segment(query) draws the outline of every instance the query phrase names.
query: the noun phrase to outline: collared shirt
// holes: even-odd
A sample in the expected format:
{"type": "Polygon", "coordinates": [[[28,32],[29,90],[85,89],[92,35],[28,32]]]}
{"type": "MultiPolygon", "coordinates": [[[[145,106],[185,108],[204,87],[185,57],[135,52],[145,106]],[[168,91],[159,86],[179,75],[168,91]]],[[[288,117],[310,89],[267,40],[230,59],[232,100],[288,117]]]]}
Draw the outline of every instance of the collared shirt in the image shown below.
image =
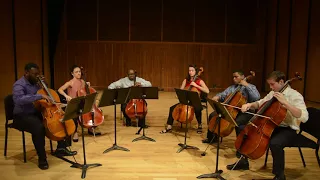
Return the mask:
{"type": "Polygon", "coordinates": [[[37,93],[37,92],[40,88],[37,84],[33,85],[23,76],[13,84],[13,93],[14,109],[13,113],[16,114],[22,113],[31,114],[36,113],[37,111],[34,106],[32,102],[42,99],[42,95],[38,94],[37,93]]]}
{"type": "MultiPolygon", "coordinates": [[[[285,127],[289,127],[294,130],[300,130],[299,125],[299,120],[304,123],[308,120],[309,116],[308,113],[304,100],[303,96],[300,93],[288,86],[282,93],[287,101],[293,106],[301,110],[302,111],[301,116],[302,117],[297,118],[293,116],[289,110],[287,110],[286,118],[285,119],[279,126],[285,127]]],[[[264,103],[272,99],[274,92],[275,91],[270,91],[264,98],[258,101],[259,107],[264,103]]]]}
{"type": "MultiPolygon", "coordinates": [[[[249,83],[248,86],[243,86],[240,88],[240,92],[241,92],[243,96],[247,98],[247,102],[250,103],[250,102],[254,102],[260,99],[260,94],[255,85],[249,83]]],[[[217,94],[216,96],[219,96],[219,100],[224,102],[227,96],[235,91],[239,85],[232,85],[230,86],[222,92],[217,94]]]]}
{"type": "MultiPolygon", "coordinates": [[[[119,80],[110,84],[108,87],[108,89],[125,88],[126,88],[134,86],[134,81],[131,80],[127,77],[123,78],[122,78],[119,80]]],[[[136,82],[142,83],[141,84],[141,86],[144,87],[150,87],[152,86],[150,82],[138,77],[136,77],[136,82]]]]}

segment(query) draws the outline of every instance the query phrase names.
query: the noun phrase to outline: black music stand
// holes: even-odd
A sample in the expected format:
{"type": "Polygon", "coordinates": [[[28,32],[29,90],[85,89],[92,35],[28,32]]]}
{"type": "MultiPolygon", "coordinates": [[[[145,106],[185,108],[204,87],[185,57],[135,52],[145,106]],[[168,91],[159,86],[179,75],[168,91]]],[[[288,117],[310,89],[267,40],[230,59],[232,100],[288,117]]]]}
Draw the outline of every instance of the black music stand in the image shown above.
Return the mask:
{"type": "Polygon", "coordinates": [[[117,135],[116,122],[116,108],[117,104],[124,104],[126,100],[127,95],[129,90],[128,88],[123,88],[119,89],[106,89],[104,90],[100,100],[99,107],[114,105],[114,136],[115,138],[113,146],[107,149],[102,153],[105,153],[110,152],[110,151],[114,150],[131,151],[128,149],[117,145],[117,138],[116,133],[117,135]]]}
{"type": "MultiPolygon", "coordinates": [[[[179,89],[175,88],[176,93],[179,100],[179,103],[190,106],[192,106],[196,109],[200,109],[202,107],[200,99],[198,93],[193,91],[179,89]]],[[[188,109],[190,108],[187,108],[186,119],[186,127],[184,143],[183,144],[181,143],[177,144],[182,148],[178,149],[177,153],[180,153],[182,150],[187,149],[195,149],[199,150],[199,148],[194,146],[187,145],[186,143],[188,127],[188,121],[187,123],[188,117],[188,109]]]]}
{"type": "MultiPolygon", "coordinates": [[[[131,99],[142,99],[144,103],[145,101],[145,99],[158,99],[158,87],[131,87],[129,90],[129,92],[127,98],[127,102],[131,99]]],[[[131,141],[134,142],[140,140],[148,140],[153,142],[157,142],[155,140],[149,137],[145,136],[145,122],[146,117],[144,117],[145,119],[144,119],[142,127],[143,131],[143,135],[140,137],[136,138],[133,140],[131,141]]],[[[141,128],[140,129],[137,134],[140,132],[141,128]]],[[[144,108],[144,106],[142,107],[144,108]]],[[[144,113],[144,109],[143,110],[144,113]]]]}
{"type": "Polygon", "coordinates": [[[83,116],[81,115],[91,112],[93,105],[95,102],[96,97],[97,93],[93,93],[91,94],[71,99],[66,108],[65,114],[63,120],[63,121],[80,117],[79,120],[80,121],[79,125],[81,126],[82,132],[82,142],[83,148],[84,164],[74,163],[70,167],[76,168],[80,168],[82,169],[82,173],[81,177],[83,180],[86,176],[86,172],[89,167],[93,167],[102,166],[102,164],[97,163],[91,164],[87,164],[86,161],[85,144],[84,139],[84,135],[83,120],[82,122],[83,116]]]}
{"type": "MultiPolygon", "coordinates": [[[[222,118],[226,120],[231,123],[236,124],[234,125],[238,126],[234,119],[232,117],[229,113],[227,109],[219,102],[217,102],[211,99],[207,98],[207,100],[214,110],[217,112],[218,116],[216,120],[216,123],[214,128],[213,131],[215,130],[216,126],[218,126],[218,140],[220,137],[220,121],[222,118]]],[[[220,142],[219,140],[217,146],[216,165],[216,169],[214,173],[206,174],[201,175],[197,177],[198,179],[203,178],[216,178],[222,180],[226,180],[221,175],[223,171],[222,170],[218,170],[219,152],[220,146],[220,142]]]]}

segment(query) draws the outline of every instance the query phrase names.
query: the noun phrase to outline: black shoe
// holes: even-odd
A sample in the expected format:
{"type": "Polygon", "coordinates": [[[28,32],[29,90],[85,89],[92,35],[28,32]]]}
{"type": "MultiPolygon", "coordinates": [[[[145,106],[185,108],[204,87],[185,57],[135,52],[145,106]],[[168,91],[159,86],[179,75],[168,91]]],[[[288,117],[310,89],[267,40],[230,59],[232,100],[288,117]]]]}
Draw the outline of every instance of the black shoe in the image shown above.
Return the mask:
{"type": "Polygon", "coordinates": [[[126,120],[126,124],[127,128],[129,126],[131,126],[131,120],[129,121],[130,120],[126,120]]]}
{"type": "Polygon", "coordinates": [[[236,157],[239,158],[241,157],[241,154],[238,150],[236,153],[236,157]]]}
{"type": "Polygon", "coordinates": [[[284,174],[279,176],[277,175],[272,179],[275,180],[286,180],[286,178],[284,174]]]}
{"type": "Polygon", "coordinates": [[[43,170],[45,170],[49,168],[49,167],[48,163],[46,159],[43,160],[39,159],[38,162],[38,167],[43,170]]]}
{"type": "Polygon", "coordinates": [[[58,156],[72,156],[77,154],[77,151],[71,151],[65,148],[59,148],[55,151],[55,155],[58,156]]]}
{"type": "Polygon", "coordinates": [[[93,132],[88,129],[88,134],[90,135],[94,135],[95,133],[95,136],[97,136],[101,135],[101,132],[95,131],[93,134],[93,132]]]}
{"type": "Polygon", "coordinates": [[[217,143],[218,142],[218,138],[213,138],[213,140],[211,139],[207,139],[209,138],[202,140],[202,143],[209,143],[207,144],[212,143],[217,143]]]}
{"type": "Polygon", "coordinates": [[[226,166],[227,169],[230,170],[233,168],[233,170],[249,170],[249,163],[247,159],[241,159],[235,167],[233,166],[237,163],[231,164],[226,166]]]}

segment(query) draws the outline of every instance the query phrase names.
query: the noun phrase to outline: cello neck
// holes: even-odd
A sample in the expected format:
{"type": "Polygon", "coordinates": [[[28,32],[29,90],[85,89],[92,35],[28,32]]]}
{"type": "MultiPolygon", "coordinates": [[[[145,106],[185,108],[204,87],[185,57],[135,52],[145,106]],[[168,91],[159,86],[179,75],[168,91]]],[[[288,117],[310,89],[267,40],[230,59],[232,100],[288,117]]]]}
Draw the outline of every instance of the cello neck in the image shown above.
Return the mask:
{"type": "Polygon", "coordinates": [[[49,90],[45,83],[41,78],[39,75],[38,77],[37,77],[43,88],[50,98],[53,103],[55,103],[54,99],[49,90]]]}
{"type": "Polygon", "coordinates": [[[89,86],[88,85],[86,79],[86,74],[85,76],[86,72],[85,72],[83,67],[79,68],[81,69],[81,79],[84,81],[85,85],[86,94],[90,94],[89,86]]]}

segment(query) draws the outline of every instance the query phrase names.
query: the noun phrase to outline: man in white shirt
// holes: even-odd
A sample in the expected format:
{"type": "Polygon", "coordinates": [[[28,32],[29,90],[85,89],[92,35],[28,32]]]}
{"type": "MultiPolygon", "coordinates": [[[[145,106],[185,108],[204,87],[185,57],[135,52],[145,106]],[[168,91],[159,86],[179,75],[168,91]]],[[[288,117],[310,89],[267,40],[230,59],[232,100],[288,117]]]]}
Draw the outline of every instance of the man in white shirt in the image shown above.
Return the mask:
{"type": "MultiPolygon", "coordinates": [[[[280,102],[287,111],[286,117],[282,123],[274,130],[271,137],[269,146],[272,153],[273,159],[273,174],[275,174],[274,180],[284,180],[286,179],[284,171],[285,163],[284,148],[292,146],[295,140],[301,122],[305,123],[308,119],[308,111],[307,111],[303,96],[298,92],[289,86],[281,93],[280,90],[284,87],[285,83],[285,76],[283,72],[278,71],[274,71],[268,76],[267,81],[271,90],[263,99],[250,103],[245,104],[241,107],[242,112],[248,111],[250,109],[259,109],[262,104],[270,100],[274,97],[280,102]]],[[[249,166],[248,161],[241,160],[234,169],[244,169],[249,166]]],[[[227,169],[232,169],[233,165],[227,165],[227,169]]]]}
{"type": "MultiPolygon", "coordinates": [[[[150,87],[153,85],[148,81],[146,81],[146,80],[136,76],[136,72],[134,70],[130,69],[128,72],[127,77],[122,78],[119,80],[110,84],[108,87],[108,89],[124,88],[128,88],[133,86],[150,87]]],[[[126,120],[126,126],[131,126],[131,120],[127,115],[125,112],[125,109],[127,104],[122,104],[121,106],[121,110],[126,120]]],[[[143,121],[144,120],[139,120],[139,127],[142,127],[143,121]]]]}

